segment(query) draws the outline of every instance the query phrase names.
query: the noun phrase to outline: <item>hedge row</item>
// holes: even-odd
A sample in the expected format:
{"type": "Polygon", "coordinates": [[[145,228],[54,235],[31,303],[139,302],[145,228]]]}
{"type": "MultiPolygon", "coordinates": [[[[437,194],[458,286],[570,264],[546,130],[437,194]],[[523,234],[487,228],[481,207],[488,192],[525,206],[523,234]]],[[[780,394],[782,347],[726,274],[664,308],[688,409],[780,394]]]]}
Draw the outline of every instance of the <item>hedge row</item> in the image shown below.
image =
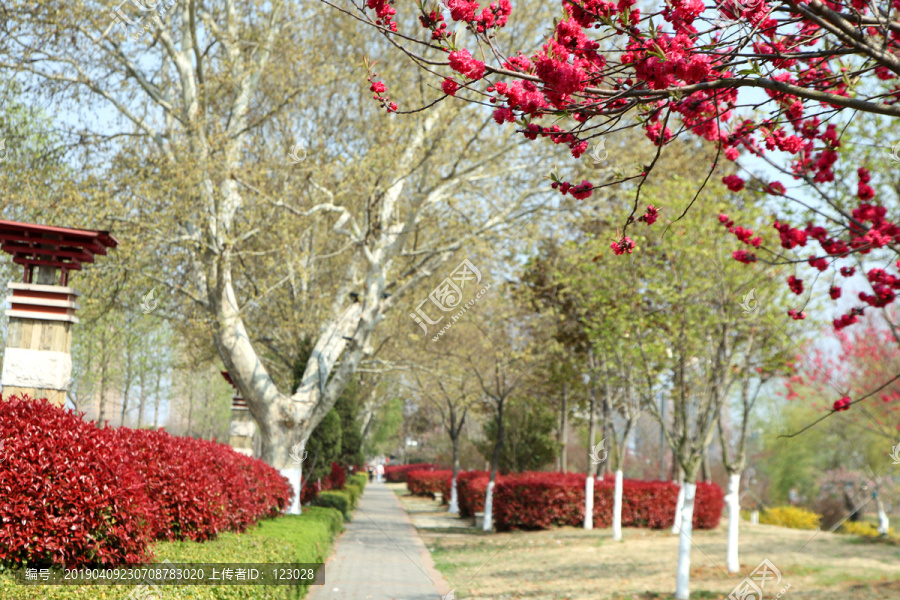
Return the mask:
{"type": "MultiPolygon", "coordinates": [[[[334,508],[341,512],[345,521],[349,522],[351,520],[352,512],[356,507],[363,493],[367,480],[367,476],[362,474],[354,474],[350,478],[341,489],[333,489],[325,490],[319,493],[312,503],[314,506],[334,508]]],[[[334,473],[335,467],[340,468],[336,463],[333,463],[332,475],[334,473]]]]}
{"type": "MultiPolygon", "coordinates": [[[[498,477],[494,490],[493,519],[498,530],[525,529],[543,529],[564,525],[577,526],[584,522],[585,476],[581,474],[543,473],[523,473],[498,477]]],[[[631,527],[666,528],[673,525],[679,487],[670,482],[623,480],[622,525],[631,527]]],[[[712,529],[717,527],[724,507],[724,492],[715,483],[697,483],[693,522],[695,529],[712,529]]],[[[462,515],[471,517],[476,512],[482,512],[489,474],[485,472],[472,471],[459,474],[457,480],[459,507],[462,515]]],[[[595,482],[594,493],[593,522],[599,527],[609,527],[612,520],[614,492],[614,480],[608,479],[595,482]]],[[[444,482],[444,489],[449,489],[450,479],[448,475],[444,482]]]]}
{"type": "Polygon", "coordinates": [[[406,477],[407,487],[410,494],[417,496],[424,496],[434,498],[437,493],[443,493],[445,500],[449,495],[449,483],[452,478],[452,470],[412,470],[407,473],[406,477]]]}
{"type": "MultiPolygon", "coordinates": [[[[305,507],[302,515],[287,515],[281,518],[263,521],[243,534],[224,532],[215,539],[201,544],[163,541],[154,544],[155,563],[162,567],[165,561],[180,563],[321,563],[328,558],[335,536],[343,530],[343,519],[339,512],[330,508],[305,507]]],[[[304,598],[311,586],[288,589],[284,586],[211,585],[205,586],[171,585],[158,589],[137,585],[113,585],[103,586],[81,585],[29,585],[16,582],[17,577],[25,578],[21,570],[0,569],[0,600],[176,600],[245,600],[266,598],[286,600],[304,598]]]]}
{"type": "Polygon", "coordinates": [[[416,464],[400,465],[386,465],[384,468],[384,475],[387,482],[405,482],[407,474],[411,471],[422,470],[434,470],[434,465],[426,463],[414,463],[416,464]]]}
{"type": "Polygon", "coordinates": [[[209,540],[222,530],[241,531],[260,518],[277,515],[289,504],[292,492],[288,483],[274,468],[214,442],[172,436],[166,432],[102,428],[44,400],[12,397],[0,405],[0,563],[35,566],[100,567],[149,561],[148,544],[155,539],[209,540]]]}

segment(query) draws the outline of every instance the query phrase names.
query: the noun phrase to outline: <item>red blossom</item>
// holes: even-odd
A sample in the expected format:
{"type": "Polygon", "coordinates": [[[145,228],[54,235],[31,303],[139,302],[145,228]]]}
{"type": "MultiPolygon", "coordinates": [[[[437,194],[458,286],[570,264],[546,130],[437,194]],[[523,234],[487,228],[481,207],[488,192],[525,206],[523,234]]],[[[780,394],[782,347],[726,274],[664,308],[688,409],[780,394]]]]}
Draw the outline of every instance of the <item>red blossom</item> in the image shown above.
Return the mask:
{"type": "Polygon", "coordinates": [[[635,247],[635,243],[628,237],[624,237],[617,242],[610,243],[610,247],[616,255],[620,255],[626,253],[631,253],[635,247]]]}
{"type": "Polygon", "coordinates": [[[638,218],[638,221],[643,221],[649,226],[653,224],[657,221],[658,217],[658,208],[654,207],[653,205],[649,205],[646,210],[645,214],[638,218]]]}
{"type": "Polygon", "coordinates": [[[730,191],[734,192],[738,192],[743,189],[745,184],[744,180],[740,177],[736,175],[729,175],[722,178],[722,182],[727,186],[730,191]]]}
{"type": "Polygon", "coordinates": [[[479,80],[484,76],[485,70],[485,64],[473,58],[467,49],[463,49],[449,53],[449,66],[455,71],[473,80],[479,80]]]}
{"type": "Polygon", "coordinates": [[[444,93],[451,96],[455,96],[456,92],[459,87],[456,81],[450,78],[445,78],[441,85],[442,89],[444,93]]]}

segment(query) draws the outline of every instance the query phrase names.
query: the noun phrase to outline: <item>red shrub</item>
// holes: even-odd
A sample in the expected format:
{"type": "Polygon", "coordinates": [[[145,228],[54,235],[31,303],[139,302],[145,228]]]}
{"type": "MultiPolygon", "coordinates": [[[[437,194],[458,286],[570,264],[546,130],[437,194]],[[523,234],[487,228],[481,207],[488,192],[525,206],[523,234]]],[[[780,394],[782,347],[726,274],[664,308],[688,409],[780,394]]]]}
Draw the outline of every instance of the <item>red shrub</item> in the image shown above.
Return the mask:
{"type": "Polygon", "coordinates": [[[457,489],[460,515],[464,517],[474,517],[475,512],[482,512],[484,507],[485,494],[489,478],[489,472],[483,471],[466,471],[458,474],[457,481],[457,489]]]}
{"type": "Polygon", "coordinates": [[[384,475],[387,482],[402,482],[406,481],[406,476],[408,472],[416,470],[434,470],[434,465],[426,463],[415,463],[417,464],[401,465],[386,465],[384,468],[384,475]]]}
{"type": "MultiPolygon", "coordinates": [[[[577,525],[583,523],[585,474],[524,473],[506,476],[497,481],[494,496],[494,519],[498,530],[521,529],[547,529],[552,526],[577,525]]],[[[657,528],[672,527],[679,487],[671,482],[624,480],[623,486],[622,526],[657,528]]],[[[696,529],[711,529],[718,525],[724,503],[722,489],[711,483],[699,483],[697,487],[693,524],[696,529]]],[[[608,527],[612,523],[614,480],[609,479],[595,482],[593,516],[595,527],[608,527]]],[[[477,482],[483,481],[486,488],[487,478],[471,480],[477,482]]],[[[468,483],[468,488],[482,487],[468,483]]]]}
{"type": "Polygon", "coordinates": [[[439,484],[439,490],[442,495],[442,504],[448,504],[451,496],[452,488],[452,470],[448,470],[445,475],[442,479],[439,484]]]}
{"type": "Polygon", "coordinates": [[[111,438],[93,424],[82,420],[81,416],[44,401],[12,396],[6,401],[0,400],[0,440],[3,444],[0,456],[0,556],[1,562],[37,566],[62,565],[69,567],[109,566],[147,561],[148,534],[144,525],[150,515],[147,495],[128,455],[111,438]]]}
{"type": "Polygon", "coordinates": [[[317,482],[307,478],[303,480],[301,487],[301,504],[306,504],[313,501],[318,496],[319,490],[317,486],[317,482]]]}
{"type": "Polygon", "coordinates": [[[204,540],[215,536],[218,531],[224,528],[225,506],[216,500],[223,492],[223,487],[210,470],[199,465],[190,443],[162,431],[150,431],[122,428],[114,430],[104,430],[121,446],[140,475],[153,505],[153,509],[148,524],[148,533],[152,538],[165,540],[178,539],[204,540]]]}
{"type": "Polygon", "coordinates": [[[146,487],[153,509],[148,525],[151,536],[157,539],[189,539],[197,541],[211,539],[221,530],[242,531],[259,519],[280,514],[289,502],[292,491],[286,480],[274,469],[261,461],[245,456],[222,444],[205,440],[173,436],[164,431],[151,431],[120,428],[107,431],[129,454],[146,487]]]}
{"type": "Polygon", "coordinates": [[[414,470],[408,472],[406,476],[407,486],[410,494],[417,496],[425,496],[434,498],[436,493],[442,493],[445,481],[452,476],[452,471],[442,470],[414,470]]]}
{"type": "Polygon", "coordinates": [[[576,474],[548,473],[524,473],[506,476],[496,484],[494,492],[494,521],[498,530],[521,529],[547,529],[552,526],[577,525],[584,519],[584,477],[576,474]]]}
{"type": "Polygon", "coordinates": [[[332,461],[331,471],[325,479],[323,483],[323,489],[334,489],[338,490],[343,489],[346,479],[345,473],[338,463],[332,461]]]}
{"type": "Polygon", "coordinates": [[[713,529],[718,527],[725,504],[724,499],[724,491],[717,484],[710,482],[697,483],[693,523],[694,527],[700,529],[713,529]]]}
{"type": "Polygon", "coordinates": [[[78,415],[45,402],[12,397],[9,402],[0,401],[0,439],[3,443],[0,472],[0,562],[28,563],[32,565],[109,566],[146,561],[146,544],[153,539],[209,540],[222,530],[242,531],[260,518],[281,514],[293,494],[288,482],[274,468],[213,441],[176,437],[162,431],[99,428],[78,415]]]}

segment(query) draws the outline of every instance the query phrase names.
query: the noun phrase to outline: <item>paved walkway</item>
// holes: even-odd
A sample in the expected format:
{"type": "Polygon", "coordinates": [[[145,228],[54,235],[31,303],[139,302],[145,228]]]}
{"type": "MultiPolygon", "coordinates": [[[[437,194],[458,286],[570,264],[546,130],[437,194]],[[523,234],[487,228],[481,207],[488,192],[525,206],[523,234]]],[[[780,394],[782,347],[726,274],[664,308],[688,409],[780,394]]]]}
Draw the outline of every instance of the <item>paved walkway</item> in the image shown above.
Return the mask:
{"type": "Polygon", "coordinates": [[[439,572],[435,570],[430,555],[394,492],[384,485],[373,482],[367,485],[352,522],[346,525],[345,531],[338,540],[332,556],[325,565],[325,586],[313,586],[308,600],[441,600],[441,596],[449,591],[449,587],[439,572]]]}

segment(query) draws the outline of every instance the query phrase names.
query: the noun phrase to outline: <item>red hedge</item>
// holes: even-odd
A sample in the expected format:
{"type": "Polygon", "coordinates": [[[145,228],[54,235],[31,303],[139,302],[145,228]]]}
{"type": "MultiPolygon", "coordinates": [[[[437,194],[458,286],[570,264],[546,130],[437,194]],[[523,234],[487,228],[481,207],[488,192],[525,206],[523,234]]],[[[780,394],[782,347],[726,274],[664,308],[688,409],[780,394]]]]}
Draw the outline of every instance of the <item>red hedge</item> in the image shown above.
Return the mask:
{"type": "Polygon", "coordinates": [[[63,565],[70,568],[108,566],[145,561],[149,556],[146,550],[149,538],[145,524],[151,515],[149,501],[139,476],[127,453],[106,433],[91,423],[46,401],[10,397],[7,402],[0,399],[0,439],[3,443],[0,466],[0,562],[36,566],[63,565]]]}
{"type": "Polygon", "coordinates": [[[157,539],[188,539],[199,541],[211,539],[221,530],[242,531],[259,519],[279,514],[287,505],[292,493],[290,486],[276,470],[261,461],[242,455],[228,446],[205,440],[173,436],[164,431],[154,431],[121,428],[107,431],[129,454],[132,462],[144,481],[153,509],[148,525],[151,536],[157,539]]]}
{"type": "Polygon", "coordinates": [[[425,496],[434,498],[436,493],[443,493],[445,482],[449,480],[452,476],[452,470],[413,470],[406,473],[407,487],[411,495],[420,496],[425,496]]]}
{"type": "MultiPolygon", "coordinates": [[[[539,473],[524,473],[501,477],[498,481],[494,493],[494,520],[498,530],[523,529],[547,529],[553,526],[570,525],[575,527],[584,521],[584,490],[585,476],[581,474],[539,473]]],[[[672,527],[679,487],[671,482],[624,480],[623,486],[622,526],[658,528],[672,527]]],[[[709,529],[717,527],[724,504],[724,495],[720,487],[712,483],[698,483],[696,494],[693,527],[699,529],[709,529]]],[[[594,483],[594,522],[597,527],[609,527],[612,521],[614,480],[609,479],[594,483]]],[[[487,477],[473,477],[467,484],[467,496],[486,490],[487,477]]]]}
{"type": "MultiPolygon", "coordinates": [[[[485,471],[467,471],[458,473],[457,482],[457,490],[460,515],[464,517],[474,517],[475,512],[483,512],[485,495],[489,479],[489,472],[485,471]]],[[[498,475],[498,481],[503,479],[503,476],[498,475]]]]}
{"type": "Polygon", "coordinates": [[[434,465],[426,463],[415,463],[417,464],[401,465],[386,465],[384,468],[384,475],[387,482],[402,482],[406,481],[406,476],[408,472],[418,470],[434,470],[434,465]]]}
{"type": "Polygon", "coordinates": [[[3,443],[0,471],[0,562],[32,565],[109,566],[147,561],[146,547],[151,539],[211,539],[221,530],[241,531],[262,517],[278,515],[288,505],[292,492],[286,480],[272,467],[215,442],[173,436],[163,431],[98,428],[94,423],[83,421],[82,416],[46,402],[12,397],[6,403],[0,399],[0,439],[3,443]]]}

